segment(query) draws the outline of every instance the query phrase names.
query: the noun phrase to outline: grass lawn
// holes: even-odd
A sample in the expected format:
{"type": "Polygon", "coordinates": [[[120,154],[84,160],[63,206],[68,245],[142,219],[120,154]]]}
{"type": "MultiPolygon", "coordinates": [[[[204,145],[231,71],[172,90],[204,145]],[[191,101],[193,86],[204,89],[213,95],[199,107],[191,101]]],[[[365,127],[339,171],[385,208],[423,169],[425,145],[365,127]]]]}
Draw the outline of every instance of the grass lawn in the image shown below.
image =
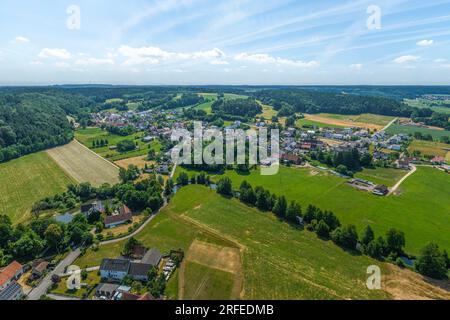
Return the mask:
{"type": "Polygon", "coordinates": [[[167,299],[170,300],[178,300],[178,292],[179,288],[178,284],[179,280],[179,268],[177,268],[173,274],[171,276],[166,286],[165,293],[164,293],[167,299]]]}
{"type": "Polygon", "coordinates": [[[447,153],[449,153],[450,151],[450,144],[446,144],[437,142],[420,140],[413,140],[411,144],[409,145],[408,150],[411,154],[414,151],[420,151],[422,155],[439,156],[446,157],[447,153]]]}
{"type": "Polygon", "coordinates": [[[145,133],[140,132],[127,136],[123,136],[112,134],[107,131],[97,127],[90,127],[92,128],[81,129],[76,131],[75,134],[76,139],[99,155],[111,161],[115,161],[128,158],[135,157],[147,154],[150,147],[158,153],[161,147],[160,143],[156,140],[149,143],[144,143],[141,139],[145,133]],[[127,152],[121,153],[116,150],[110,150],[109,147],[117,145],[122,140],[131,140],[138,144],[138,149],[127,152]],[[101,139],[108,140],[109,145],[104,147],[94,148],[92,146],[93,141],[99,140],[101,139]]]}
{"type": "Polygon", "coordinates": [[[356,173],[355,177],[371,181],[377,184],[383,184],[389,187],[393,186],[408,172],[404,170],[400,170],[392,168],[376,168],[372,169],[363,169],[363,171],[356,173]]]}
{"type": "Polygon", "coordinates": [[[399,125],[397,124],[393,124],[387,129],[387,133],[390,134],[398,134],[400,133],[409,134],[413,135],[415,132],[419,132],[423,135],[425,135],[430,134],[433,138],[434,140],[439,141],[439,140],[442,136],[446,136],[450,137],[450,131],[442,130],[438,130],[426,128],[410,126],[399,125]]]}
{"type": "Polygon", "coordinates": [[[216,269],[211,268],[197,263],[188,261],[185,266],[186,270],[184,275],[185,281],[184,299],[189,300],[226,300],[230,299],[234,281],[234,275],[230,273],[216,269]]]}
{"type": "Polygon", "coordinates": [[[68,177],[60,167],[48,156],[46,152],[39,152],[29,155],[0,164],[0,214],[5,214],[9,216],[14,223],[23,222],[30,216],[30,211],[33,204],[37,201],[45,197],[54,195],[61,192],[65,191],[68,184],[76,182],[68,177]]]}
{"type": "Polygon", "coordinates": [[[257,116],[262,116],[263,118],[267,120],[271,120],[273,116],[275,116],[277,115],[277,111],[272,107],[268,105],[262,104],[262,103],[258,101],[258,103],[262,106],[263,112],[257,116]]]}
{"type": "Polygon", "coordinates": [[[61,278],[61,281],[58,283],[56,288],[50,291],[51,294],[56,294],[74,297],[82,299],[84,294],[88,294],[88,300],[93,297],[95,293],[95,288],[101,281],[100,277],[97,273],[97,271],[93,271],[88,273],[88,277],[84,280],[80,281],[88,286],[82,286],[79,290],[69,290],[67,287],[66,281],[68,277],[61,278]],[[90,292],[88,293],[88,289],[90,292]]]}
{"type": "MultiPolygon", "coordinates": [[[[304,208],[309,204],[313,204],[325,210],[332,210],[344,224],[355,224],[360,233],[368,224],[374,229],[375,233],[384,235],[389,228],[396,228],[405,232],[406,238],[406,249],[409,253],[418,254],[421,248],[431,241],[436,242],[440,247],[450,251],[450,180],[450,175],[433,168],[425,167],[419,167],[417,172],[404,181],[400,188],[401,195],[397,196],[381,197],[357,190],[346,184],[346,180],[324,172],[313,175],[310,169],[287,168],[282,166],[278,174],[271,176],[261,176],[258,171],[253,171],[248,175],[241,175],[233,171],[227,171],[226,175],[232,179],[235,188],[239,188],[241,181],[246,180],[253,186],[262,186],[279,195],[284,194],[288,200],[297,200],[304,208]]],[[[212,180],[218,180],[220,176],[212,176],[212,180]]],[[[183,169],[177,167],[177,174],[183,169]]],[[[376,174],[382,178],[380,172],[376,174]]]]}

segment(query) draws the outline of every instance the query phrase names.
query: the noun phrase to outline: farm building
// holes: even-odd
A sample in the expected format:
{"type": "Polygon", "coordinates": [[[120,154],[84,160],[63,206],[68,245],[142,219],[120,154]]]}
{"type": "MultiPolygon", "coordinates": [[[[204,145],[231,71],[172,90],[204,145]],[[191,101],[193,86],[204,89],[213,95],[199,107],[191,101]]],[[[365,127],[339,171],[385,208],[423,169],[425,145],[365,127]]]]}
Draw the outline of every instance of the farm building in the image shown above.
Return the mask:
{"type": "Polygon", "coordinates": [[[383,185],[377,185],[373,190],[372,192],[373,194],[383,196],[389,193],[389,190],[387,186],[383,185]]]}
{"type": "Polygon", "coordinates": [[[119,208],[119,212],[118,214],[105,217],[105,227],[108,228],[112,228],[125,223],[132,220],[132,212],[127,206],[123,205],[119,208]]]}

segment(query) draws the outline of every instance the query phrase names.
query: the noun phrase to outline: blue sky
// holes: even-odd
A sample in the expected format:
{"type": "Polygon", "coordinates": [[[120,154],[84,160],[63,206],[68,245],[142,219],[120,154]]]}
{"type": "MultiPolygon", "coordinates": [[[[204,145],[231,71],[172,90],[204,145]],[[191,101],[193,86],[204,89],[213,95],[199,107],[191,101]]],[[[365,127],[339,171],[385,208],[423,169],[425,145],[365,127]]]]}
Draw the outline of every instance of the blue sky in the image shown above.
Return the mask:
{"type": "Polygon", "coordinates": [[[1,0],[0,8],[0,85],[83,83],[141,84],[450,84],[450,1],[396,0],[385,1],[341,0],[275,0],[156,0],[78,0],[64,1],[1,0]],[[380,24],[373,24],[372,16],[378,12],[367,9],[374,4],[380,11],[380,24]],[[80,20],[76,19],[77,11],[69,10],[72,5],[79,10],[80,20]]]}

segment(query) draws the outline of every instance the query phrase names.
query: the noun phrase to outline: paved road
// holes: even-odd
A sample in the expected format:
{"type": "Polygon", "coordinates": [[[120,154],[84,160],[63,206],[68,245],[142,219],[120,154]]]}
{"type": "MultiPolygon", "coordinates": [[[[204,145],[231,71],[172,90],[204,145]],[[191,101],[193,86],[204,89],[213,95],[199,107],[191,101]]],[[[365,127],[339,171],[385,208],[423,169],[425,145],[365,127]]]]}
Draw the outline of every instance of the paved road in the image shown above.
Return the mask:
{"type": "Polygon", "coordinates": [[[27,298],[29,300],[39,300],[39,298],[47,293],[47,289],[52,285],[51,277],[55,274],[59,274],[63,273],[66,267],[71,265],[79,256],[81,253],[80,249],[76,249],[76,250],[69,253],[55,268],[55,269],[48,273],[40,283],[39,285],[32,290],[29,294],[27,298]]]}

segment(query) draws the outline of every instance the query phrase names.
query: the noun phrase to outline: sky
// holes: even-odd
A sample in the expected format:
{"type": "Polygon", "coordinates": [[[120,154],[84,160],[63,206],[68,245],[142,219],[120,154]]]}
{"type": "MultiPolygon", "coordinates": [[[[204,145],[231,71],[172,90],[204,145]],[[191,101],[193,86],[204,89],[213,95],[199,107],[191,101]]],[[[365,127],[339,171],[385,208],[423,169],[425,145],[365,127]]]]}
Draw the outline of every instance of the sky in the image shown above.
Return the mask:
{"type": "Polygon", "coordinates": [[[0,85],[96,84],[179,85],[240,85],[304,85],[397,84],[450,85],[450,0],[392,0],[388,1],[340,0],[79,0],[20,0],[0,0],[0,85]]]}

